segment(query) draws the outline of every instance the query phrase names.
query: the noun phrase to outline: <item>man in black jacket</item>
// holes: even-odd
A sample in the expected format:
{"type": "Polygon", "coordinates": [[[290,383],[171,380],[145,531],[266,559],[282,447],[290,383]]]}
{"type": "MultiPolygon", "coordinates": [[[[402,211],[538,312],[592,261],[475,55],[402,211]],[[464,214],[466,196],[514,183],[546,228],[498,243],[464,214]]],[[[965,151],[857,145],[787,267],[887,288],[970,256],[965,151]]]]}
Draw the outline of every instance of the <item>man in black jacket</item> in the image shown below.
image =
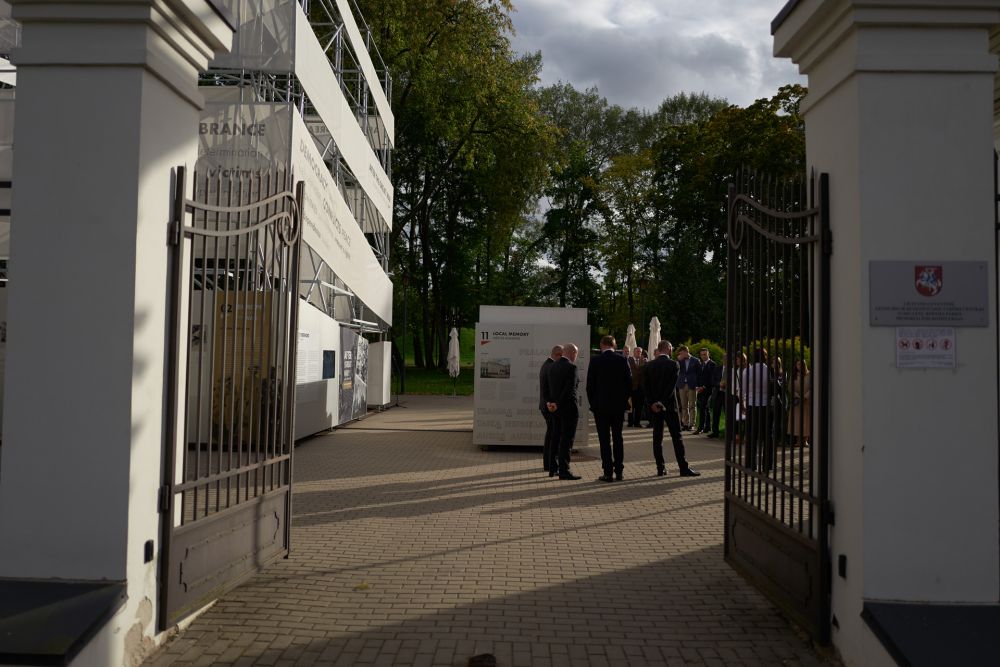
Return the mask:
{"type": "Polygon", "coordinates": [[[539,370],[539,409],[546,423],[546,429],[543,444],[543,467],[546,472],[556,467],[555,463],[558,440],[558,424],[554,414],[548,410],[547,405],[550,401],[548,393],[547,371],[553,363],[562,357],[563,349],[561,345],[556,345],[552,349],[549,357],[544,361],[539,370]]]}
{"type": "Polygon", "coordinates": [[[697,400],[698,412],[698,422],[695,434],[706,433],[710,430],[710,423],[709,410],[713,396],[718,387],[718,380],[716,376],[717,365],[711,358],[709,348],[700,348],[699,353],[701,364],[698,374],[697,400]]]}
{"type": "Polygon", "coordinates": [[[685,456],[685,450],[681,435],[681,427],[677,407],[676,393],[679,373],[679,364],[671,358],[673,348],[669,341],[661,341],[655,352],[656,358],[645,366],[646,399],[653,421],[653,452],[657,467],[657,474],[662,477],[666,471],[662,448],[664,423],[669,429],[681,477],[700,476],[700,474],[689,466],[685,456]]]}
{"type": "Polygon", "coordinates": [[[577,480],[581,478],[571,473],[569,466],[570,462],[569,458],[571,445],[575,437],[579,412],[578,368],[575,364],[578,354],[577,345],[570,343],[563,346],[563,356],[551,365],[547,372],[549,402],[546,407],[553,413],[558,421],[559,434],[557,454],[557,469],[550,465],[549,476],[558,475],[559,479],[577,480]]]}
{"type": "Polygon", "coordinates": [[[623,438],[622,431],[624,414],[627,409],[632,381],[631,373],[627,359],[615,352],[616,342],[613,336],[604,336],[600,342],[601,353],[590,361],[588,370],[586,390],[590,408],[594,415],[595,425],[599,441],[604,474],[598,480],[603,482],[621,481],[623,477],[623,438]]]}

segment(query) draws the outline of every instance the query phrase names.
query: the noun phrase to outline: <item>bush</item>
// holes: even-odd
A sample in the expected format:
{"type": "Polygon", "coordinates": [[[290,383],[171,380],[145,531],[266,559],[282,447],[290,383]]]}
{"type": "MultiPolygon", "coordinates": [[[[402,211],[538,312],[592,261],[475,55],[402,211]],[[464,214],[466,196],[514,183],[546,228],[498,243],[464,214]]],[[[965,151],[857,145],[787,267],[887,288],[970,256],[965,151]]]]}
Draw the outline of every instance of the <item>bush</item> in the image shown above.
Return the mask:
{"type": "MultiPolygon", "coordinates": [[[[769,359],[776,355],[781,356],[785,371],[790,373],[793,354],[795,359],[800,359],[804,357],[809,369],[813,369],[810,347],[803,345],[799,337],[789,339],[777,339],[755,340],[741,348],[752,364],[752,351],[760,347],[767,350],[769,359]]],[[[704,347],[709,349],[711,358],[717,363],[721,363],[725,349],[719,344],[706,338],[692,343],[690,339],[684,342],[693,356],[697,356],[700,349],[704,347]]]]}

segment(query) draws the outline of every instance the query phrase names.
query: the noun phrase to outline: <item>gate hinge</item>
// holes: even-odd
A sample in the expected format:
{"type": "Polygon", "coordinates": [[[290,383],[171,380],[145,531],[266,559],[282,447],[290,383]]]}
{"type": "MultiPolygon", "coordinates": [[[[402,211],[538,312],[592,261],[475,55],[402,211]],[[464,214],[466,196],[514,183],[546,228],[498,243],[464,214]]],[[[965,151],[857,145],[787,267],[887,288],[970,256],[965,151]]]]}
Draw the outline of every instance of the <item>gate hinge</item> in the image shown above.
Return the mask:
{"type": "Polygon", "coordinates": [[[171,487],[167,486],[161,486],[159,490],[158,499],[158,512],[164,513],[170,510],[170,503],[171,487]]]}
{"type": "Polygon", "coordinates": [[[174,220],[170,222],[168,232],[168,244],[174,246],[180,244],[181,238],[181,224],[179,220],[174,220]]]}

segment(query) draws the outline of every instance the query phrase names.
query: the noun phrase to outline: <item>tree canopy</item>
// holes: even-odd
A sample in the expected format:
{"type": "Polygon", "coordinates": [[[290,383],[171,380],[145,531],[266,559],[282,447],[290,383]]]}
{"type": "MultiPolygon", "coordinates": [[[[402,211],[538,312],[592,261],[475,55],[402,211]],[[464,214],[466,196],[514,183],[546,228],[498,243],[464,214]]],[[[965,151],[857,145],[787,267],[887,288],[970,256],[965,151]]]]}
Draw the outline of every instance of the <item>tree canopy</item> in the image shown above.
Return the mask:
{"type": "Polygon", "coordinates": [[[397,127],[392,176],[396,190],[391,262],[396,281],[396,336],[403,335],[402,304],[408,298],[408,338],[414,341],[417,366],[445,366],[449,327],[473,325],[481,304],[587,307],[596,335],[609,332],[623,337],[629,322],[642,331],[653,314],[662,321],[664,337],[721,338],[724,328],[725,274],[725,206],[727,186],[739,169],[754,169],[780,176],[804,173],[804,129],[797,110],[805,89],[789,85],[743,109],[700,93],[682,93],[666,98],[654,112],[611,105],[595,88],[580,90],[566,83],[540,87],[541,54],[517,54],[511,48],[510,0],[357,0],[394,80],[392,101],[397,127]]]}

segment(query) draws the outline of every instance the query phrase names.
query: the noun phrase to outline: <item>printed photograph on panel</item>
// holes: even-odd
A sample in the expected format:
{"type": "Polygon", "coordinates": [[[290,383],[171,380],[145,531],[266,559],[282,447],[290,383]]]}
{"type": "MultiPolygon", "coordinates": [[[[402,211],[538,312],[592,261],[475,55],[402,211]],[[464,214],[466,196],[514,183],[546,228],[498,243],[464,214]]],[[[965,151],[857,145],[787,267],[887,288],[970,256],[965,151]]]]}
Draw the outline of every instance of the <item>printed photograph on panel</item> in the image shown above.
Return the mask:
{"type": "Polygon", "coordinates": [[[511,375],[511,362],[510,358],[498,358],[500,359],[483,360],[480,369],[480,377],[491,379],[510,379],[511,375]]]}

